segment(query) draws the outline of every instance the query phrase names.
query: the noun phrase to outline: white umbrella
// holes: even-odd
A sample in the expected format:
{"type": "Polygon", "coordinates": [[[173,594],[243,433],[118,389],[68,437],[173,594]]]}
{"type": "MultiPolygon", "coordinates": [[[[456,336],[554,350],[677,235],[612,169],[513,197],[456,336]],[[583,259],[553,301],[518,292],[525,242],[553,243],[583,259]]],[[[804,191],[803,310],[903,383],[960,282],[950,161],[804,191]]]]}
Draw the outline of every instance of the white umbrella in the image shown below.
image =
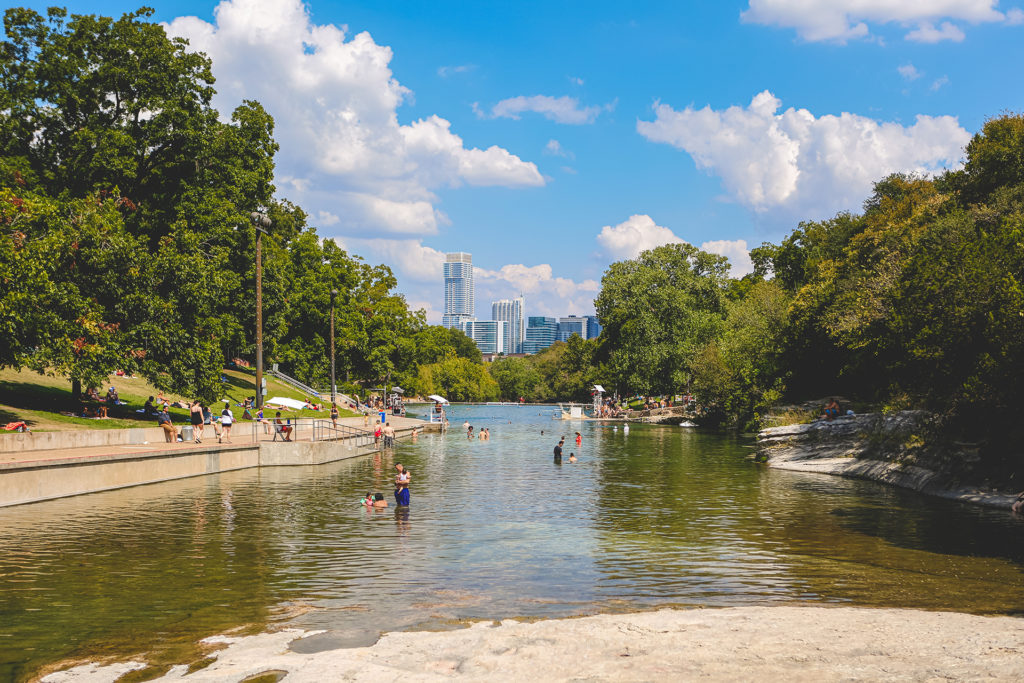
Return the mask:
{"type": "Polygon", "coordinates": [[[284,406],[298,410],[305,407],[306,403],[304,402],[289,398],[281,397],[275,397],[265,401],[266,404],[284,406]]]}
{"type": "Polygon", "coordinates": [[[446,399],[438,395],[429,395],[428,398],[433,401],[438,403],[447,404],[450,402],[446,399]]]}

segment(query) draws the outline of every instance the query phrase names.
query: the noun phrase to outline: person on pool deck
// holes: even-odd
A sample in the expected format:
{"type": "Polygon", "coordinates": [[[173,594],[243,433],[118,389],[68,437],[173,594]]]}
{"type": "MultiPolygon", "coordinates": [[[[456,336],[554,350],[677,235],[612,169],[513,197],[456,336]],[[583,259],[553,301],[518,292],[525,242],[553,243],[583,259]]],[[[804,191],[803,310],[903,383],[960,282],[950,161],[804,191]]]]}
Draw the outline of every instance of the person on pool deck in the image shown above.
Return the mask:
{"type": "Polygon", "coordinates": [[[410,502],[410,493],[408,487],[411,480],[411,474],[400,462],[395,465],[397,473],[395,479],[395,497],[398,506],[409,506],[410,502]]]}
{"type": "Polygon", "coordinates": [[[562,447],[564,443],[564,436],[554,448],[554,464],[561,464],[562,460],[562,447]]]}

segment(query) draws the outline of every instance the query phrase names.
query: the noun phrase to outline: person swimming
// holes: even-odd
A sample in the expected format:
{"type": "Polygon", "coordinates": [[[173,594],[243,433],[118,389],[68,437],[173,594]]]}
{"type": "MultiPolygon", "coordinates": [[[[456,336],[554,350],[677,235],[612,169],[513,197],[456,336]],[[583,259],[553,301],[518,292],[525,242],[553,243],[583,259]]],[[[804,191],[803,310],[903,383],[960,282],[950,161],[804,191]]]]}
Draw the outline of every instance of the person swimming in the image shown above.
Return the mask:
{"type": "Polygon", "coordinates": [[[574,453],[571,452],[569,457],[568,462],[573,463],[577,462],[577,459],[574,453]]]}
{"type": "Polygon", "coordinates": [[[384,498],[383,494],[378,492],[374,495],[374,499],[372,507],[377,508],[384,508],[388,507],[388,502],[384,498]]]}
{"type": "Polygon", "coordinates": [[[371,492],[366,492],[366,493],[363,499],[361,499],[360,504],[368,507],[373,505],[373,500],[374,500],[373,496],[371,492]]]}

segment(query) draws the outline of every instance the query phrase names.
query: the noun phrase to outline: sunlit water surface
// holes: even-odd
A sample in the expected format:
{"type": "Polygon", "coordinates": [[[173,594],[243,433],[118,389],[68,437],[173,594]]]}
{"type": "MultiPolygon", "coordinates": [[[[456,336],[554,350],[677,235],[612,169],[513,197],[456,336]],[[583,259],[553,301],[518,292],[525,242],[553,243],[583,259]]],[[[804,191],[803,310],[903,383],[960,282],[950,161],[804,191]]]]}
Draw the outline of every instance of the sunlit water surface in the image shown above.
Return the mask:
{"type": "Polygon", "coordinates": [[[633,426],[630,431],[592,423],[554,421],[547,407],[455,407],[452,432],[399,443],[397,450],[323,466],[251,470],[0,509],[0,680],[21,679],[58,660],[149,653],[151,660],[188,661],[196,640],[237,626],[279,624],[329,629],[328,645],[369,644],[384,630],[447,627],[464,619],[562,616],[674,606],[730,606],[800,601],[997,613],[1024,613],[1024,522],[1004,511],[961,505],[867,482],[768,469],[751,461],[751,441],[671,427],[633,426]],[[411,508],[396,511],[390,485],[399,459],[414,473],[411,508]],[[553,465],[551,448],[561,433],[580,462],[553,465]],[[366,491],[383,491],[393,507],[368,511],[357,504],[366,491]],[[491,441],[468,440],[459,426],[465,420],[492,431],[491,441]],[[572,434],[581,431],[583,446],[575,447],[572,434]]]}

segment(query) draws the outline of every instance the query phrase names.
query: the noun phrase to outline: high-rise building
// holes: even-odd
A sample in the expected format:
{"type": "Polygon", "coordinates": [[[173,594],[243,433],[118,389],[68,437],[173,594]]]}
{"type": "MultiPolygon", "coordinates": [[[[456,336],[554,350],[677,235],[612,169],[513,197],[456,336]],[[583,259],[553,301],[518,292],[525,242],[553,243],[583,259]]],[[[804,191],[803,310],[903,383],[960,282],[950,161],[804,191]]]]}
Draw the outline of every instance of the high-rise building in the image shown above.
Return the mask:
{"type": "Polygon", "coordinates": [[[523,343],[525,338],[524,311],[525,304],[523,296],[492,302],[492,319],[496,321],[504,321],[508,323],[507,353],[523,353],[523,343]]]}
{"type": "Polygon", "coordinates": [[[475,320],[475,296],[472,257],[469,253],[457,252],[446,254],[443,270],[445,288],[444,297],[444,312],[442,318],[442,326],[449,328],[455,327],[460,328],[463,323],[475,320]]]}
{"type": "Polygon", "coordinates": [[[599,322],[596,315],[589,315],[585,317],[588,319],[587,334],[587,339],[593,339],[599,337],[603,328],[599,322]]]}
{"type": "Polygon", "coordinates": [[[531,354],[538,353],[558,340],[558,320],[550,317],[529,316],[522,352],[531,354]]]}
{"type": "Polygon", "coordinates": [[[507,353],[507,341],[509,337],[509,324],[504,321],[485,321],[469,320],[461,323],[460,327],[476,344],[483,354],[494,354],[507,353]]]}
{"type": "Polygon", "coordinates": [[[575,334],[584,339],[588,339],[588,318],[572,315],[558,319],[558,341],[568,341],[569,337],[575,334]]]}

